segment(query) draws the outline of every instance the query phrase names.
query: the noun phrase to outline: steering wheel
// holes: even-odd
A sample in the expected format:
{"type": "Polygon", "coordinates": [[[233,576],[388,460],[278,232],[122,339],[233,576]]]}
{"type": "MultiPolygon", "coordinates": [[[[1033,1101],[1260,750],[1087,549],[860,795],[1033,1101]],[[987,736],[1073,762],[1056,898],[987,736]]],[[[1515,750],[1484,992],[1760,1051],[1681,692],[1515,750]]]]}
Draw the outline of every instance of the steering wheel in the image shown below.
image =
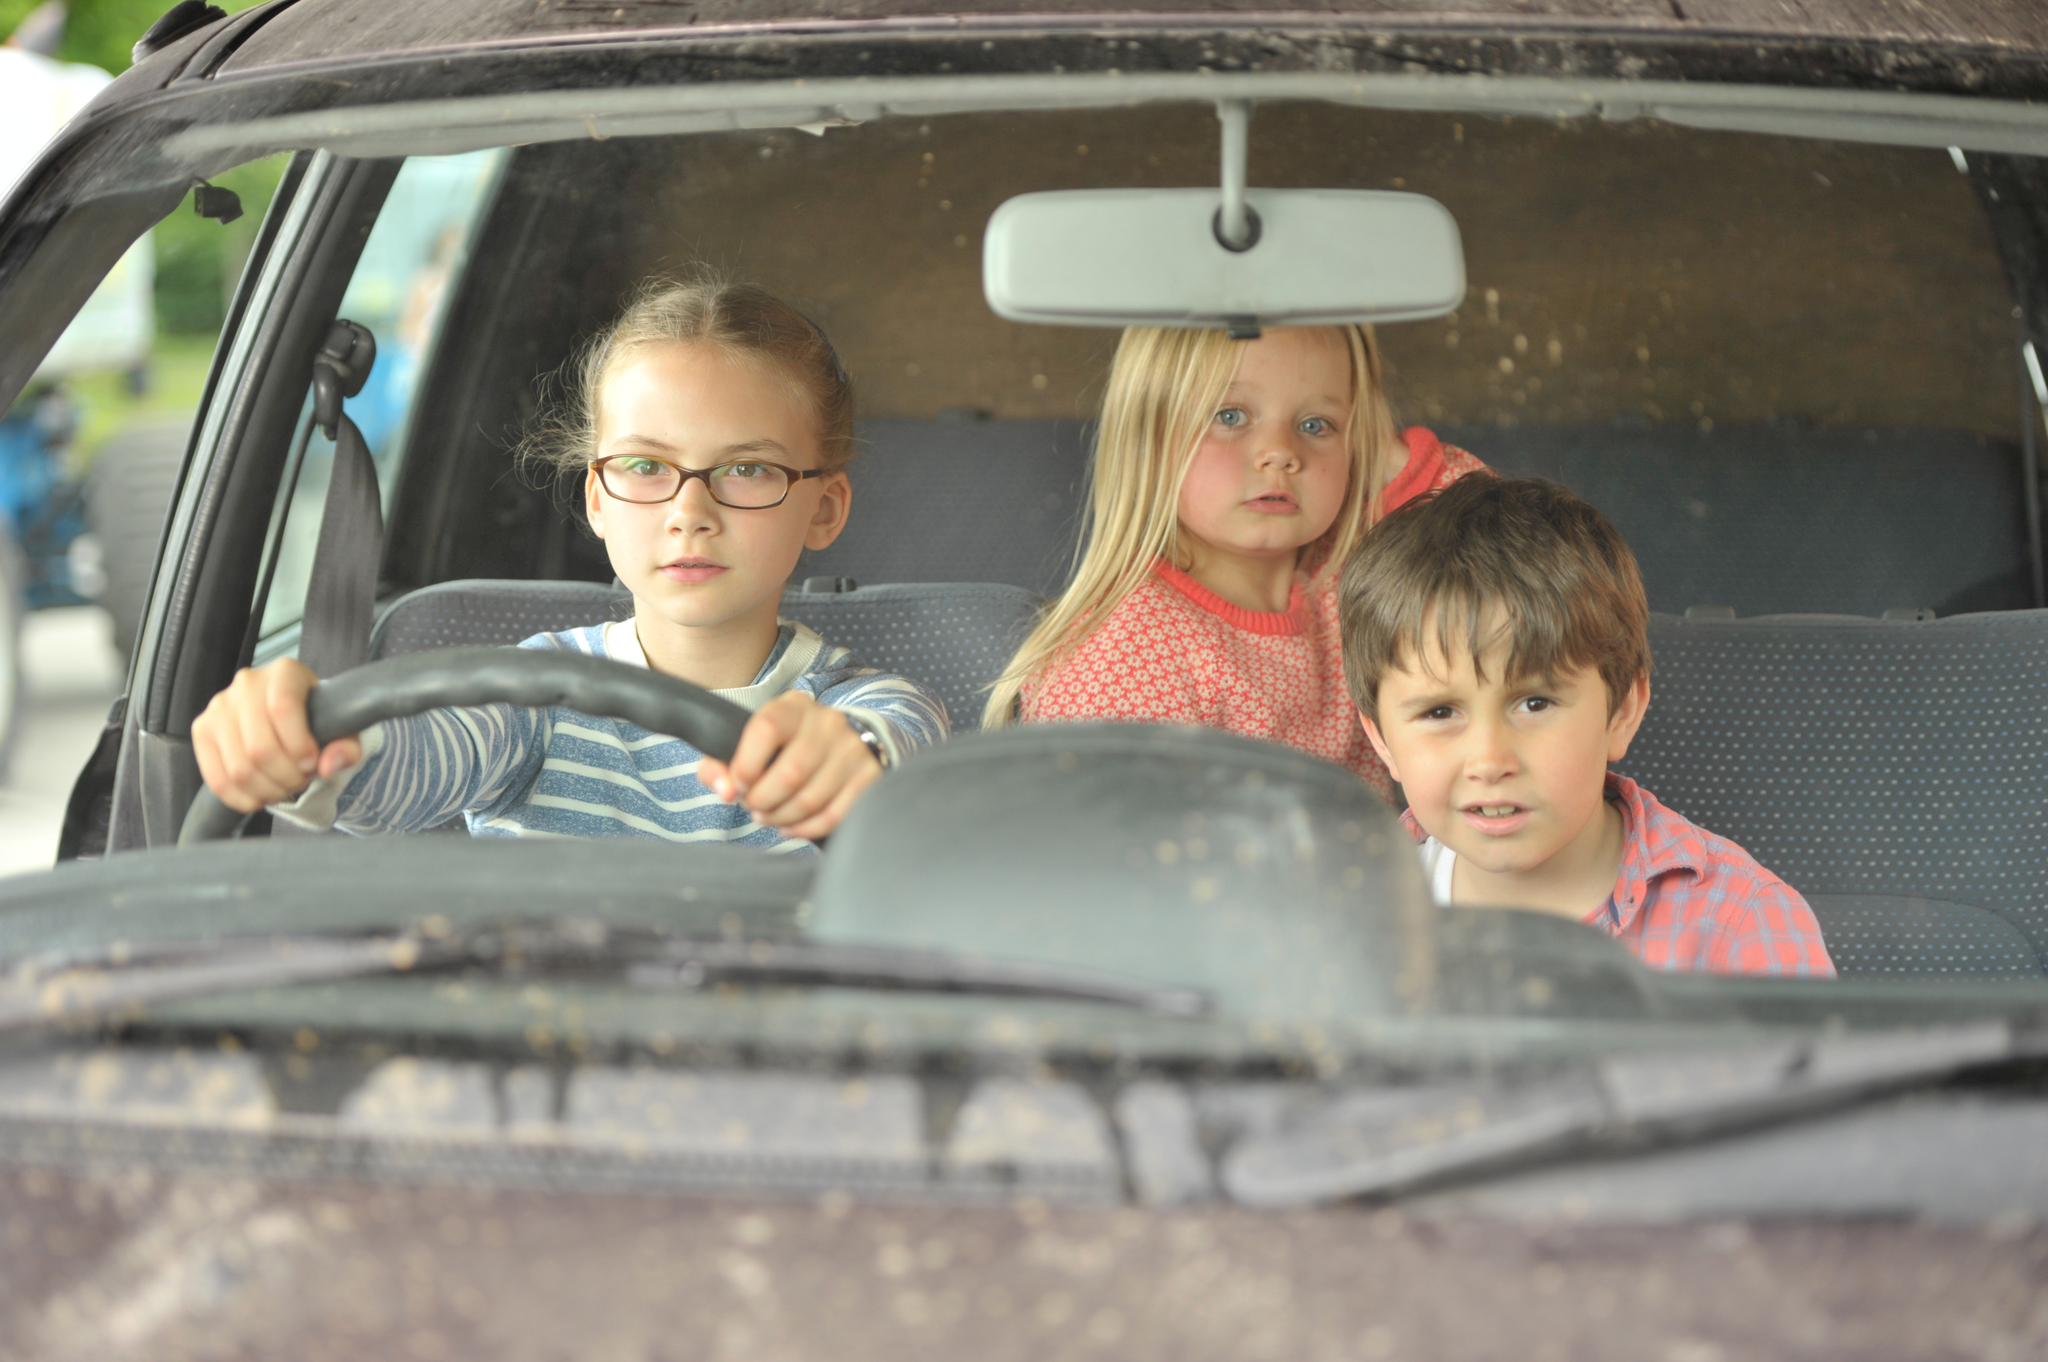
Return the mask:
{"type": "MultiPolygon", "coordinates": [[[[498,647],[466,647],[418,653],[367,664],[322,682],[308,697],[307,716],[314,737],[322,745],[387,719],[406,717],[438,708],[504,703],[525,707],[564,706],[595,717],[625,719],[653,732],[675,736],[718,760],[731,760],[751,712],[701,687],[656,671],[583,654],[498,647]]],[[[248,817],[228,807],[203,786],[188,810],[179,835],[180,846],[235,837],[248,817]]]]}

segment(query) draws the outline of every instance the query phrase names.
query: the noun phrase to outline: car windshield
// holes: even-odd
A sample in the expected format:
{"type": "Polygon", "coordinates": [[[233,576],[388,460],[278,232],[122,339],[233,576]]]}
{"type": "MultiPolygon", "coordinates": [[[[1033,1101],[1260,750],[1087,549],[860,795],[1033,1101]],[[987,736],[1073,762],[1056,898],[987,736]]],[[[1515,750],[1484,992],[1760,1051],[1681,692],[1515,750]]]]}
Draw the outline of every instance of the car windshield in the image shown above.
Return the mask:
{"type": "MultiPolygon", "coordinates": [[[[1648,717],[1616,770],[1780,877],[1810,904],[1838,978],[1787,979],[1740,962],[1672,970],[1617,943],[1603,921],[1433,905],[1397,807],[1341,769],[1280,747],[1171,727],[1111,743],[1050,725],[949,742],[882,777],[871,818],[795,855],[612,839],[308,836],[260,818],[237,846],[173,846],[194,777],[180,728],[237,662],[294,656],[314,615],[335,451],[304,373],[266,389],[239,448],[267,477],[235,484],[236,616],[204,637],[151,624],[161,655],[139,737],[125,853],[12,884],[0,940],[16,971],[0,1027],[116,1022],[148,1045],[272,1034],[297,1047],[264,1098],[238,1058],[179,1079],[261,1105],[328,1082],[314,1061],[347,1051],[348,1120],[544,1121],[576,1105],[643,1134],[673,1096],[634,1066],[830,1073],[798,1106],[868,1101],[878,1149],[898,1137],[895,1077],[848,1097],[849,1073],[923,1073],[933,1063],[1049,1064],[1087,1090],[1102,1072],[1271,1084],[1777,1042],[1842,1029],[1950,1028],[2040,1007],[2048,895],[2039,842],[2041,560],[2034,400],[1995,224],[1998,166],[1964,151],[1684,127],[1654,119],[1419,113],[1285,99],[1259,105],[1248,145],[1254,187],[1402,190],[1442,202],[1461,233],[1469,291],[1450,315],[1377,327],[1383,384],[1407,451],[1457,450],[1503,474],[1556,480],[1605,511],[1641,563],[1654,664],[1648,717]],[[615,1087],[564,1096],[563,1065],[603,1062],[615,1087]]],[[[571,361],[645,279],[704,266],[787,299],[829,337],[859,401],[847,528],[798,563],[781,614],[932,690],[965,735],[1022,633],[1067,582],[1088,524],[1090,461],[1117,331],[1002,321],[983,298],[983,230],[1000,204],[1034,190],[1213,186],[1218,169],[1215,107],[1193,101],[1096,110],[974,111],[664,135],[592,135],[405,159],[299,154],[272,225],[301,239],[356,233],[327,294],[377,341],[369,382],[345,403],[373,458],[384,539],[371,655],[386,659],[625,619],[633,604],[584,518],[582,473],[538,474],[519,446],[562,402],[571,361]]],[[[1086,1099],[1017,1117],[1009,1089],[975,1089],[986,1173],[1032,1121],[1094,1149],[1086,1099]]],[[[1372,1189],[1374,1176],[1277,1153],[1273,1176],[1240,1169],[1245,1199],[1276,1204],[1372,1189]]],[[[287,317],[289,267],[274,253],[249,296],[287,317]]],[[[1920,1064],[1934,1072],[2003,1052],[1974,1031],[1920,1064]]],[[[203,508],[194,483],[171,519],[177,546],[203,508]]],[[[276,339],[252,312],[239,336],[243,359],[276,339]]]]}

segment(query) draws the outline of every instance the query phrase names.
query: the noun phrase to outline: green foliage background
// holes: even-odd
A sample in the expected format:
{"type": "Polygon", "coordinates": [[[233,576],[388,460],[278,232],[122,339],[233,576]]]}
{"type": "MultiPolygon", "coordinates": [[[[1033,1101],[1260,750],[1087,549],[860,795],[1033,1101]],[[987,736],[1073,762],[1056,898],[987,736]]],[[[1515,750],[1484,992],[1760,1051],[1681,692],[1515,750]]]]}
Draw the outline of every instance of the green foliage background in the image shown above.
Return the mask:
{"type": "MultiPolygon", "coordinates": [[[[176,0],[71,0],[64,41],[56,55],[62,60],[89,63],[117,75],[129,67],[133,44],[176,0]]],[[[0,35],[11,33],[22,18],[35,8],[39,0],[0,0],[0,35]]],[[[210,0],[229,14],[251,7],[255,0],[210,0]]]]}
{"type": "MultiPolygon", "coordinates": [[[[218,331],[226,305],[286,159],[276,158],[239,167],[214,180],[240,194],[245,216],[226,225],[198,217],[187,205],[169,216],[155,229],[156,271],[155,301],[159,330],[175,335],[210,335],[218,331]]],[[[56,54],[62,60],[89,63],[117,75],[128,68],[133,44],[175,0],[71,0],[63,42],[56,54]]],[[[11,33],[39,0],[0,0],[0,35],[11,33]]],[[[257,0],[211,0],[230,14],[249,7],[257,0]]]]}
{"type": "Polygon", "coordinates": [[[288,157],[283,156],[243,165],[214,178],[213,183],[234,190],[241,198],[243,217],[224,225],[198,216],[188,201],[155,228],[156,273],[155,298],[158,327],[164,332],[188,335],[215,334],[223,322],[226,306],[288,157]]]}

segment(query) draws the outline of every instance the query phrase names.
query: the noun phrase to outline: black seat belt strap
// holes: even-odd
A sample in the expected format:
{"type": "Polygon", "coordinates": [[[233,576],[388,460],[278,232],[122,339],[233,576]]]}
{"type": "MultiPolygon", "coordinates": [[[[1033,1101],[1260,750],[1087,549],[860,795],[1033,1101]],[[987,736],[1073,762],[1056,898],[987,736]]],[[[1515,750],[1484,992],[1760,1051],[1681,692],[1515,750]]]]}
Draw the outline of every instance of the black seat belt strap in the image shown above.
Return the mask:
{"type": "Polygon", "coordinates": [[[331,677],[368,661],[382,550],[381,496],[374,462],[357,426],[342,410],[342,401],[360,392],[375,361],[375,342],[367,327],[337,319],[314,362],[314,421],[334,444],[332,470],[311,569],[301,627],[298,658],[319,677],[331,677]]]}

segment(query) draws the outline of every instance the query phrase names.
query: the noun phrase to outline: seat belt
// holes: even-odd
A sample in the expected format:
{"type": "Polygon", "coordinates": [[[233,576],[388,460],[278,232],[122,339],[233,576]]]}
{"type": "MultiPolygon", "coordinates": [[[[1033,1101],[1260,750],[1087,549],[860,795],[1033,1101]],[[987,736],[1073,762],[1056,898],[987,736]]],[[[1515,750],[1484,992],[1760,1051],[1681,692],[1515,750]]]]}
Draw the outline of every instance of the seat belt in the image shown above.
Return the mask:
{"type": "Polygon", "coordinates": [[[357,323],[338,318],[315,358],[313,419],[334,446],[332,469],[307,589],[298,652],[299,660],[323,680],[368,662],[381,559],[383,524],[376,468],[358,427],[343,411],[343,399],[360,393],[375,362],[376,346],[370,330],[357,323]]]}

